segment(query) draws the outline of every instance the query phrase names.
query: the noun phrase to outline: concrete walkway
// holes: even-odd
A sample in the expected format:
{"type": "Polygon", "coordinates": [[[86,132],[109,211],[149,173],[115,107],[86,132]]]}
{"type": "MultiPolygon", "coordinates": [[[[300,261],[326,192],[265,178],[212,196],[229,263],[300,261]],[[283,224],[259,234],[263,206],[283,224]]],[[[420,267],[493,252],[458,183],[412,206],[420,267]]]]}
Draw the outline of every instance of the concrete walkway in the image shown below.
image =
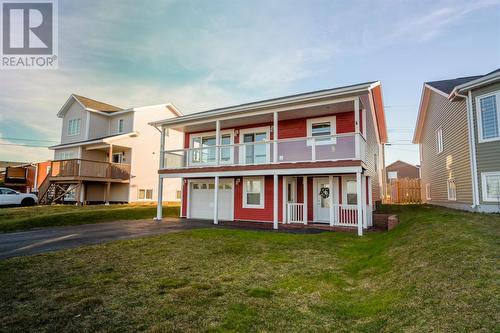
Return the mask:
{"type": "Polygon", "coordinates": [[[0,233],[0,259],[17,256],[30,255],[50,251],[72,248],[84,245],[97,244],[116,240],[129,239],[153,235],[175,232],[197,228],[215,227],[207,221],[189,221],[189,223],[183,222],[179,219],[171,218],[167,218],[160,222],[155,222],[151,219],[145,220],[121,221],[110,222],[73,226],[44,228],[18,232],[8,233],[0,233]]]}

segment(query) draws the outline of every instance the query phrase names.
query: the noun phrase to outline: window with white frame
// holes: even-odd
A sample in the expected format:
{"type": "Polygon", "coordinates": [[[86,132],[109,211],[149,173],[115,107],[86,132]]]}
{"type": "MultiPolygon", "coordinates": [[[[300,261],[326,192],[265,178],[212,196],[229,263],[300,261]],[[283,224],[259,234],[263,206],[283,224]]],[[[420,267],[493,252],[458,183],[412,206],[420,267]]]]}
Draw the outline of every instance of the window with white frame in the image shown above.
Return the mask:
{"type": "Polygon", "coordinates": [[[264,177],[244,177],[243,180],[243,208],[264,208],[264,177]]]}
{"type": "Polygon", "coordinates": [[[68,123],[68,128],[67,135],[69,136],[76,135],[80,134],[80,129],[81,119],[70,119],[68,123]]]}
{"type": "Polygon", "coordinates": [[[426,184],[426,200],[431,200],[431,184],[427,183],[429,184],[426,184]]]}
{"type": "Polygon", "coordinates": [[[63,151],[59,153],[59,159],[62,160],[72,159],[74,156],[73,152],[71,151],[63,151]]]}
{"type": "Polygon", "coordinates": [[[349,205],[357,205],[357,187],[356,180],[354,179],[344,179],[344,184],[343,188],[344,196],[344,202],[349,205]]]}
{"type": "Polygon", "coordinates": [[[124,161],[124,156],[123,152],[118,152],[120,153],[113,153],[112,156],[112,162],[115,163],[123,163],[124,161]]]}
{"type": "Polygon", "coordinates": [[[139,189],[138,192],[138,199],[141,200],[152,200],[153,189],[139,189]]]}
{"type": "Polygon", "coordinates": [[[447,186],[448,200],[452,201],[456,201],[457,200],[456,195],[456,187],[455,180],[453,179],[448,179],[447,184],[447,186]]]}
{"type": "Polygon", "coordinates": [[[263,127],[259,128],[244,129],[240,130],[240,142],[244,143],[243,149],[240,152],[244,155],[239,157],[243,160],[245,164],[258,164],[269,163],[270,159],[270,146],[268,141],[270,136],[270,132],[269,127],[263,127]]]}
{"type": "Polygon", "coordinates": [[[500,171],[495,172],[485,172],[481,173],[482,183],[482,191],[483,201],[500,202],[500,171]]]}
{"type": "Polygon", "coordinates": [[[314,142],[316,145],[329,144],[335,143],[335,138],[330,137],[336,134],[336,116],[331,116],[329,117],[325,117],[309,119],[307,121],[307,137],[311,138],[314,137],[314,139],[308,140],[308,145],[312,145],[314,140],[314,142]]]}
{"type": "Polygon", "coordinates": [[[436,139],[436,153],[439,154],[443,152],[443,132],[441,127],[437,129],[435,133],[436,139]]]}
{"type": "Polygon", "coordinates": [[[388,179],[397,179],[398,177],[398,172],[396,171],[389,171],[388,174],[388,179]]]}
{"type": "MultiPolygon", "coordinates": [[[[215,163],[216,151],[215,147],[216,143],[216,137],[215,133],[202,133],[191,136],[191,148],[195,148],[190,151],[190,163],[195,164],[208,164],[215,163]]],[[[220,163],[232,163],[232,147],[223,148],[223,146],[220,150],[220,163]]],[[[220,146],[231,145],[233,141],[233,137],[232,133],[221,134],[220,141],[220,146]]]]}
{"type": "Polygon", "coordinates": [[[118,131],[116,132],[120,133],[123,133],[124,131],[124,119],[119,119],[118,122],[118,131]]]}
{"type": "Polygon", "coordinates": [[[479,132],[479,142],[485,142],[497,140],[500,140],[500,91],[495,93],[479,96],[476,99],[477,120],[478,124],[479,132]]]}
{"type": "Polygon", "coordinates": [[[182,195],[182,191],[178,190],[176,192],[176,199],[181,199],[182,195]]]}

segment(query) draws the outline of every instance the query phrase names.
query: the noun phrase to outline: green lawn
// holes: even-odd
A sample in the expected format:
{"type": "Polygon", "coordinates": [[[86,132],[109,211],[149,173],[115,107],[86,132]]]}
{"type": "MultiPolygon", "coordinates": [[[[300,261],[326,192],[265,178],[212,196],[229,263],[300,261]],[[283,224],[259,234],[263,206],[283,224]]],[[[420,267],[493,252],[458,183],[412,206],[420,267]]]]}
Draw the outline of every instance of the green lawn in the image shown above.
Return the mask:
{"type": "Polygon", "coordinates": [[[290,332],[326,331],[349,332],[494,332],[500,328],[499,280],[500,234],[500,216],[474,214],[429,207],[396,207],[403,224],[389,233],[371,233],[361,238],[349,233],[329,233],[302,235],[260,231],[205,229],[133,240],[122,241],[41,255],[0,261],[0,331],[75,332],[176,332],[199,331],[225,332],[269,331],[290,332]]]}
{"type": "MultiPolygon", "coordinates": [[[[102,205],[80,206],[68,205],[57,205],[53,206],[39,206],[8,208],[4,208],[0,209],[0,232],[7,232],[35,228],[53,226],[60,226],[95,223],[108,221],[140,219],[153,218],[156,214],[156,206],[152,205],[110,205],[108,206],[102,205]]],[[[163,211],[164,216],[179,217],[179,207],[164,207],[163,211]]]]}

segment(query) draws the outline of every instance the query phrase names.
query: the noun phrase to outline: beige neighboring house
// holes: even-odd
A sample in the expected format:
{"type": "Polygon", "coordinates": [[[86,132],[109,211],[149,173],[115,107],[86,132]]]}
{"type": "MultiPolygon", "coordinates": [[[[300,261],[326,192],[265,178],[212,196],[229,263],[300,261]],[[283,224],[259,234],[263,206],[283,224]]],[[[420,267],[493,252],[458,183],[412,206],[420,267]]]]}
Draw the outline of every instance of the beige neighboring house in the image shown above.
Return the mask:
{"type": "MultiPolygon", "coordinates": [[[[171,104],[164,104],[124,109],[88,98],[72,94],[57,114],[62,120],[61,144],[50,147],[54,152],[54,160],[51,164],[48,176],[39,189],[39,199],[41,203],[48,203],[64,201],[72,201],[82,203],[139,202],[156,201],[158,196],[158,187],[157,176],[150,170],[160,165],[155,143],[160,139],[161,132],[147,124],[158,119],[179,117],[181,113],[171,104]]],[[[181,197],[181,184],[179,179],[170,179],[168,186],[164,186],[163,201],[179,201],[181,197]]],[[[167,144],[178,145],[182,143],[182,133],[171,131],[167,144]]]]}
{"type": "Polygon", "coordinates": [[[425,202],[465,210],[485,212],[500,212],[500,68],[490,73],[484,75],[429,82],[424,84],[414,138],[414,143],[420,145],[422,197],[425,202]]]}

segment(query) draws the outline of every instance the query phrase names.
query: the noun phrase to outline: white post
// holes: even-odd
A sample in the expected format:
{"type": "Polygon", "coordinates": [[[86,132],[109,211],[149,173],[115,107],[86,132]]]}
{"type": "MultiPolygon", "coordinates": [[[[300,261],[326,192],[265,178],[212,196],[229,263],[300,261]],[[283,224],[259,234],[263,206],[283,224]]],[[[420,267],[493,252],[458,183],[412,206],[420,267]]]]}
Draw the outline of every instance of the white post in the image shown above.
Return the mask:
{"type": "Polygon", "coordinates": [[[316,141],[314,137],[311,140],[311,148],[312,160],[313,162],[316,161],[316,141]]]}
{"type": "Polygon", "coordinates": [[[282,223],[284,224],[288,223],[287,218],[287,205],[288,199],[287,201],[288,196],[287,189],[287,178],[288,177],[284,176],[282,178],[282,223]]]}
{"type": "Polygon", "coordinates": [[[356,176],[357,196],[357,206],[358,232],[358,236],[362,236],[363,234],[363,223],[362,202],[362,190],[361,177],[361,173],[357,171],[356,176]]]}
{"type": "Polygon", "coordinates": [[[354,107],[355,127],[355,155],[356,159],[361,159],[360,146],[361,142],[359,132],[360,134],[360,121],[359,102],[359,98],[355,96],[354,103],[354,107]]]}
{"type": "Polygon", "coordinates": [[[159,175],[158,182],[157,201],[157,214],[155,219],[153,220],[157,221],[161,221],[162,219],[162,211],[163,191],[163,179],[161,175],[159,175]]]}
{"type": "Polygon", "coordinates": [[[273,115],[273,162],[276,163],[278,162],[278,116],[278,112],[274,112],[273,115]]]}
{"type": "Polygon", "coordinates": [[[215,176],[214,185],[215,185],[214,190],[214,224],[218,225],[218,199],[219,181],[219,176],[215,176]]]}
{"type": "Polygon", "coordinates": [[[308,209],[307,182],[308,178],[307,176],[303,176],[303,202],[304,206],[303,211],[304,217],[303,215],[304,224],[307,224],[308,220],[308,209]]]}
{"type": "Polygon", "coordinates": [[[331,175],[329,175],[329,203],[330,205],[329,210],[329,214],[330,226],[333,226],[334,224],[334,203],[333,196],[334,192],[333,185],[333,176],[331,175]]]}
{"type": "Polygon", "coordinates": [[[370,221],[371,223],[370,227],[373,226],[373,206],[372,201],[373,203],[372,192],[372,177],[367,177],[368,187],[368,209],[369,207],[368,213],[371,216],[370,221]]]}
{"type": "Polygon", "coordinates": [[[273,188],[274,186],[273,193],[273,229],[278,229],[278,175],[274,173],[273,182],[273,188]]]}
{"type": "Polygon", "coordinates": [[[366,179],[366,175],[362,175],[362,202],[363,220],[363,227],[366,228],[367,228],[367,221],[366,198],[367,194],[366,189],[366,183],[367,183],[366,179]]]}
{"type": "Polygon", "coordinates": [[[216,148],[214,149],[216,149],[215,153],[216,165],[219,165],[220,155],[220,120],[216,120],[216,144],[215,142],[216,148]]]}

